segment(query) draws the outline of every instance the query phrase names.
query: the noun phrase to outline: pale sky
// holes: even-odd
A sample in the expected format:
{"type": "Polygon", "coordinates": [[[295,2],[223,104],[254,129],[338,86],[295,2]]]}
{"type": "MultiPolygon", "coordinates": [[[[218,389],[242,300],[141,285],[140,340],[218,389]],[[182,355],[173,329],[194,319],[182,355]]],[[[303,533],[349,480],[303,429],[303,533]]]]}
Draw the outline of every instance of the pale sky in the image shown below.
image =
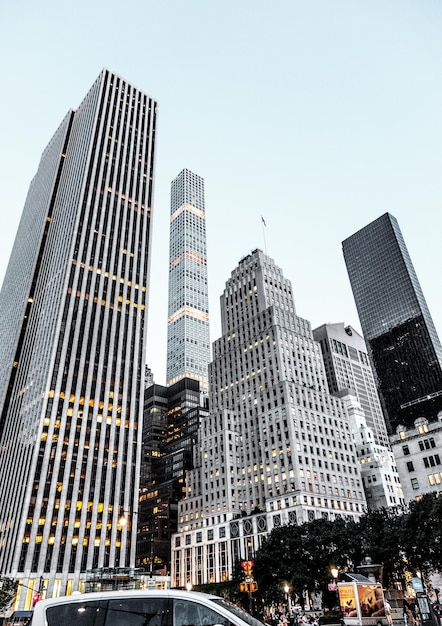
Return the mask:
{"type": "Polygon", "coordinates": [[[159,117],[153,223],[148,359],[157,383],[164,384],[166,351],[169,203],[171,181],[185,166],[205,178],[211,332],[212,341],[220,336],[219,296],[237,261],[257,247],[268,252],[292,282],[297,312],[315,327],[327,322],[342,322],[360,328],[341,250],[341,241],[389,210],[398,220],[439,335],[442,335],[441,248],[442,168],[442,3],[438,0],[129,0],[78,0],[69,4],[58,0],[1,1],[0,6],[2,33],[0,40],[0,169],[2,196],[2,227],[0,233],[0,282],[4,274],[29,185],[42,152],[69,108],[76,108],[103,67],[107,67],[159,100],[159,117]],[[267,223],[264,239],[261,214],[267,223]]]}

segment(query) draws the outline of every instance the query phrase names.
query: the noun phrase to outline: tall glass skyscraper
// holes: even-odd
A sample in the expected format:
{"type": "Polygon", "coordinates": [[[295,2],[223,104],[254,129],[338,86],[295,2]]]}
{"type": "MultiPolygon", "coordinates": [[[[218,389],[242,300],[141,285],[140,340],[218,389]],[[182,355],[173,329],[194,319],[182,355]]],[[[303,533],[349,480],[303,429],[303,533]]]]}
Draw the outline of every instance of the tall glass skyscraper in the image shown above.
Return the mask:
{"type": "Polygon", "coordinates": [[[442,348],[397,221],[392,215],[386,213],[344,241],[343,252],[364,337],[376,372],[380,395],[390,432],[394,432],[399,424],[412,425],[415,418],[420,416],[435,417],[438,411],[442,409],[442,348]]]}
{"type": "Polygon", "coordinates": [[[29,608],[33,595],[39,592],[50,596],[79,589],[81,573],[93,567],[134,565],[142,422],[151,217],[157,104],[153,99],[105,68],[77,109],[68,113],[45,150],[30,187],[0,296],[0,392],[1,396],[0,535],[0,572],[20,580],[17,608],[29,608]]]}
{"type": "Polygon", "coordinates": [[[167,366],[167,384],[171,385],[184,378],[188,377],[198,380],[202,391],[208,392],[208,364],[210,360],[210,345],[206,240],[204,179],[188,170],[184,169],[172,182],[171,188],[169,279],[167,366]]]}

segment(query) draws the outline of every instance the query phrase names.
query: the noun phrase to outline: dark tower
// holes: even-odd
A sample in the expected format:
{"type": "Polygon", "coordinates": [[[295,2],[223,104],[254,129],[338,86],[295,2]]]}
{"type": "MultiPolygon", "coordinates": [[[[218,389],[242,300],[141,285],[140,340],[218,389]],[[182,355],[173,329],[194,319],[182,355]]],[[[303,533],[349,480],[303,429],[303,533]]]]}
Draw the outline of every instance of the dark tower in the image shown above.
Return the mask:
{"type": "Polygon", "coordinates": [[[399,424],[411,427],[416,417],[425,416],[430,420],[436,417],[438,411],[442,409],[442,348],[396,218],[386,213],[344,241],[343,252],[362,329],[377,378],[379,390],[390,432],[394,432],[399,424]]]}

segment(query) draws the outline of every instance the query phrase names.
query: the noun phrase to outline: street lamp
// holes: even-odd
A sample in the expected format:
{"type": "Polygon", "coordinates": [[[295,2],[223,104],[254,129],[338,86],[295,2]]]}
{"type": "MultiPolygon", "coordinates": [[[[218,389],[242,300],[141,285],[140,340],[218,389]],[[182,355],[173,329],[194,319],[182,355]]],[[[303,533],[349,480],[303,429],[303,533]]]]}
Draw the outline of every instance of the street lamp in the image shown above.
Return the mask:
{"type": "Polygon", "coordinates": [[[331,566],[330,568],[330,572],[333,579],[333,582],[331,586],[329,586],[329,590],[331,590],[335,591],[336,595],[336,602],[338,609],[339,607],[339,596],[338,592],[337,581],[339,573],[339,569],[335,566],[331,566]]]}
{"type": "Polygon", "coordinates": [[[288,584],[284,584],[284,589],[286,600],[287,609],[289,614],[291,613],[291,599],[289,594],[290,590],[290,588],[288,584]]]}

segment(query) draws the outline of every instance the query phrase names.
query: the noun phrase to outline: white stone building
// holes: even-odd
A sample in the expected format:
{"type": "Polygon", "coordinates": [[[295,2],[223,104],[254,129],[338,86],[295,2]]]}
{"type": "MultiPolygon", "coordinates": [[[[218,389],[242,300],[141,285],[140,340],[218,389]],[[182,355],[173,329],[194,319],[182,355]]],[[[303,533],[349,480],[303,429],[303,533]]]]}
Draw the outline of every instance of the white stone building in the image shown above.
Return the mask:
{"type": "Polygon", "coordinates": [[[209,367],[210,415],[203,421],[195,451],[195,468],[187,477],[187,495],[179,504],[178,532],[172,539],[172,586],[218,582],[229,579],[236,560],[253,557],[263,538],[274,528],[283,524],[301,523],[321,517],[332,519],[343,516],[358,520],[367,508],[360,472],[346,409],[342,400],[329,394],[320,347],[313,339],[310,323],[296,315],[291,284],[271,259],[258,249],[240,261],[227,283],[221,299],[222,337],[213,343],[213,360],[209,367]]]}
{"type": "Polygon", "coordinates": [[[366,425],[365,413],[353,394],[353,390],[344,390],[339,395],[346,404],[357,457],[360,464],[360,468],[368,509],[373,510],[381,508],[400,508],[405,502],[397,465],[391,447],[382,445],[376,442],[373,431],[366,425]]]}
{"type": "Polygon", "coordinates": [[[397,465],[405,499],[407,502],[424,494],[433,492],[442,495],[442,411],[438,415],[438,421],[430,422],[424,417],[416,419],[413,428],[407,428],[403,426],[399,426],[396,434],[390,437],[391,444],[397,465]]]}

